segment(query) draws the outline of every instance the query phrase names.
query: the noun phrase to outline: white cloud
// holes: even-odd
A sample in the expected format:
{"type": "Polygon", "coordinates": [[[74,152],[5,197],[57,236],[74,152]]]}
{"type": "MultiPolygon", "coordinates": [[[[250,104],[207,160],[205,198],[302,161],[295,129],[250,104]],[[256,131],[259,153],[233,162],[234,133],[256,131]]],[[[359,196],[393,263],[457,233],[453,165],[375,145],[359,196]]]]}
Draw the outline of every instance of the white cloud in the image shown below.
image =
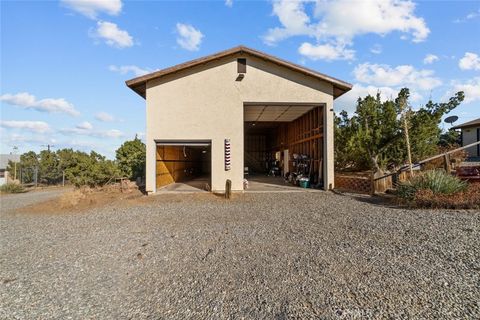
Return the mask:
{"type": "Polygon", "coordinates": [[[414,87],[423,90],[430,90],[442,84],[441,80],[435,77],[433,70],[416,70],[412,65],[401,65],[394,68],[387,65],[365,63],[356,66],[353,72],[356,80],[360,82],[377,86],[397,86],[414,87]]]}
{"type": "Polygon", "coordinates": [[[430,64],[434,63],[434,62],[439,60],[439,57],[433,54],[427,54],[423,60],[423,63],[426,64],[430,64]]]}
{"type": "Polygon", "coordinates": [[[82,148],[80,149],[89,150],[96,149],[100,147],[104,147],[104,145],[100,143],[93,142],[92,140],[88,139],[87,138],[88,141],[73,139],[74,140],[69,140],[64,142],[58,143],[61,145],[67,147],[82,148]]]}
{"type": "Polygon", "coordinates": [[[305,41],[298,49],[299,53],[313,60],[319,60],[321,59],[329,61],[334,60],[350,60],[354,59],[355,51],[350,49],[345,48],[345,46],[328,44],[317,45],[313,45],[305,41]]]}
{"type": "Polygon", "coordinates": [[[192,26],[187,24],[177,23],[176,26],[176,30],[178,34],[177,43],[183,48],[190,51],[196,51],[198,50],[204,36],[200,31],[192,26]]]}
{"type": "Polygon", "coordinates": [[[11,120],[9,121],[0,121],[0,126],[6,128],[25,130],[37,133],[45,133],[51,131],[51,129],[49,125],[45,122],[41,121],[19,121],[11,120]]]}
{"type": "Polygon", "coordinates": [[[459,60],[459,65],[460,69],[465,70],[480,70],[480,58],[477,54],[470,52],[466,52],[464,56],[464,57],[459,60]]]}
{"type": "Polygon", "coordinates": [[[274,28],[268,30],[267,33],[263,38],[266,43],[271,45],[288,37],[302,35],[309,35],[313,36],[315,27],[310,24],[310,18],[305,11],[304,5],[304,1],[291,1],[286,0],[282,1],[273,1],[273,14],[277,16],[282,26],[274,28]]]}
{"type": "MultiPolygon", "coordinates": [[[[381,93],[380,94],[381,101],[393,100],[397,97],[400,87],[377,86],[373,85],[364,85],[357,83],[353,85],[351,90],[340,97],[334,101],[334,107],[336,111],[346,110],[350,113],[354,112],[356,108],[358,97],[365,98],[367,95],[376,96],[377,92],[381,93]]],[[[419,102],[424,98],[417,90],[413,89],[414,90],[410,90],[410,102],[419,102]]]]}
{"type": "Polygon", "coordinates": [[[62,98],[48,98],[37,100],[35,96],[31,94],[26,92],[14,94],[4,94],[0,96],[0,101],[3,101],[9,104],[25,108],[26,109],[33,109],[41,112],[56,113],[64,113],[68,114],[72,116],[78,116],[80,113],[73,107],[75,106],[62,98]]]}
{"type": "Polygon", "coordinates": [[[229,7],[232,7],[233,5],[233,0],[225,0],[225,5],[229,7]]]}
{"type": "Polygon", "coordinates": [[[471,20],[480,17],[480,9],[477,11],[468,13],[465,17],[456,19],[452,22],[458,23],[460,23],[467,22],[469,20],[471,20]]]}
{"type": "Polygon", "coordinates": [[[118,48],[124,48],[133,46],[134,42],[133,41],[133,37],[129,35],[127,31],[120,29],[115,23],[104,21],[97,21],[97,28],[92,34],[93,37],[102,39],[110,46],[118,48]]]}
{"type": "Polygon", "coordinates": [[[381,97],[382,101],[389,99],[394,99],[397,95],[399,90],[390,87],[382,86],[375,86],[367,85],[369,86],[364,86],[360,84],[354,84],[351,90],[340,97],[334,101],[334,107],[336,111],[345,110],[349,112],[354,112],[355,110],[357,101],[359,97],[363,98],[368,95],[375,96],[379,92],[381,93],[381,97]]]}
{"type": "Polygon", "coordinates": [[[475,77],[475,78],[468,80],[464,82],[458,81],[456,80],[451,82],[452,89],[447,92],[443,99],[447,99],[455,93],[459,91],[464,91],[465,97],[464,103],[480,102],[480,77],[475,77]]]}
{"type": "Polygon", "coordinates": [[[101,12],[111,15],[117,15],[121,12],[122,6],[121,0],[62,0],[61,2],[68,7],[94,20],[101,12]]]}
{"type": "MultiPolygon", "coordinates": [[[[288,0],[275,0],[273,4],[273,13],[280,21],[282,27],[270,28],[263,37],[265,43],[272,45],[291,36],[306,36],[315,38],[317,46],[324,50],[328,48],[345,48],[353,45],[353,40],[356,36],[373,33],[383,36],[395,31],[402,32],[402,36],[410,35],[413,42],[420,42],[425,40],[430,32],[423,18],[417,17],[414,12],[415,4],[410,1],[383,0],[357,1],[353,4],[351,0],[325,0],[316,2],[312,18],[306,11],[306,4],[313,2],[309,0],[292,1],[288,0]]],[[[339,59],[344,59],[345,55],[338,55],[339,59]]]]}
{"type": "Polygon", "coordinates": [[[101,133],[106,137],[117,138],[124,136],[124,133],[119,130],[113,129],[111,130],[109,130],[101,133]]]}
{"type": "Polygon", "coordinates": [[[424,19],[418,17],[414,14],[415,8],[415,4],[410,1],[382,0],[360,1],[352,5],[351,0],[341,0],[337,1],[329,0],[317,2],[315,10],[316,16],[320,18],[319,30],[320,34],[325,34],[347,39],[351,39],[357,35],[372,33],[384,35],[394,31],[402,32],[413,36],[412,41],[417,42],[425,41],[430,31],[426,25],[424,19]]]}
{"type": "Polygon", "coordinates": [[[38,146],[42,144],[48,143],[52,144],[57,142],[56,141],[55,139],[44,135],[37,132],[35,132],[33,136],[24,134],[13,133],[7,137],[6,141],[11,144],[21,144],[24,148],[27,144],[28,145],[36,144],[38,146]]]}
{"type": "Polygon", "coordinates": [[[479,17],[480,17],[480,9],[475,12],[472,12],[468,14],[467,13],[466,19],[473,19],[479,17]]]}
{"type": "Polygon", "coordinates": [[[88,125],[85,127],[81,125],[78,125],[74,128],[68,128],[60,129],[59,132],[66,135],[73,135],[88,136],[100,138],[119,138],[125,135],[124,134],[124,133],[119,130],[115,129],[105,130],[95,130],[94,131],[93,126],[88,127],[88,125]]]}
{"type": "Polygon", "coordinates": [[[370,52],[372,52],[374,54],[381,54],[383,49],[382,50],[382,46],[380,44],[376,44],[370,48],[370,52]]]}
{"type": "Polygon", "coordinates": [[[67,148],[71,148],[89,153],[90,151],[94,151],[99,153],[107,157],[107,159],[115,159],[115,149],[119,147],[118,142],[107,141],[103,140],[94,140],[90,138],[75,137],[65,140],[61,140],[55,143],[56,149],[67,148]]]}
{"type": "Polygon", "coordinates": [[[89,130],[93,129],[93,128],[92,124],[87,121],[85,121],[81,123],[76,126],[77,129],[85,130],[89,130]]]}
{"type": "Polygon", "coordinates": [[[96,119],[103,122],[112,122],[116,119],[111,114],[101,111],[103,112],[100,112],[95,115],[95,119],[96,119]]]}
{"type": "Polygon", "coordinates": [[[357,83],[354,84],[352,90],[346,93],[334,101],[334,106],[337,111],[344,109],[350,112],[355,111],[356,103],[359,97],[363,98],[369,94],[374,96],[380,91],[382,101],[389,99],[391,100],[396,98],[401,88],[406,87],[410,88],[410,101],[417,104],[423,101],[425,96],[431,94],[431,90],[441,85],[442,81],[434,75],[433,71],[424,69],[418,70],[410,65],[402,65],[394,67],[388,65],[378,64],[364,63],[356,66],[353,71],[353,74],[357,83]]]}
{"type": "Polygon", "coordinates": [[[132,73],[136,76],[141,76],[149,73],[152,72],[148,69],[141,68],[137,66],[133,65],[121,65],[123,66],[110,65],[109,68],[110,71],[116,72],[123,75],[123,74],[132,73]]]}

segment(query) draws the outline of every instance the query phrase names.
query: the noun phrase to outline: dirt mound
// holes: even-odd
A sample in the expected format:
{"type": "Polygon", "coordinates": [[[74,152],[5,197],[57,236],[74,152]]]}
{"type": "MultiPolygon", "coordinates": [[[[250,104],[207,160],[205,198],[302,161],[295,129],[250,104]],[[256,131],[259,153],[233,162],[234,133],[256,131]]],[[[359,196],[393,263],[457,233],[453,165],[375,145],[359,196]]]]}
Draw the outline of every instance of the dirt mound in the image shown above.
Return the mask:
{"type": "Polygon", "coordinates": [[[100,188],[87,188],[89,187],[75,189],[64,193],[58,197],[23,207],[16,210],[19,213],[45,214],[73,212],[80,212],[101,207],[108,205],[121,203],[123,201],[130,201],[140,199],[144,196],[135,184],[129,181],[110,185],[100,188]]]}

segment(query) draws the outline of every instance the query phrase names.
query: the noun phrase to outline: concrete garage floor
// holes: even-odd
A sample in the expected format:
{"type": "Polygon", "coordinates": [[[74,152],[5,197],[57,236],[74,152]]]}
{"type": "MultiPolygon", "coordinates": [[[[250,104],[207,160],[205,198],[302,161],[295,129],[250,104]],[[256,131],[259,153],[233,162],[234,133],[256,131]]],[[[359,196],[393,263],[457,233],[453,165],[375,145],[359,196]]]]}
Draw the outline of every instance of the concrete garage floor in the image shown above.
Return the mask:
{"type": "MultiPolygon", "coordinates": [[[[282,177],[277,177],[258,175],[253,176],[248,176],[247,179],[249,183],[249,187],[245,191],[245,193],[280,192],[280,193],[301,192],[319,192],[322,190],[314,189],[305,189],[286,183],[282,177]]],[[[174,193],[207,193],[205,186],[209,183],[208,177],[200,177],[187,181],[174,183],[163,187],[157,190],[157,194],[174,193]]]]}
{"type": "Polygon", "coordinates": [[[364,202],[352,197],[325,192],[295,192],[287,195],[283,193],[257,193],[239,194],[229,201],[208,193],[162,195],[117,203],[83,212],[70,212],[51,214],[21,213],[8,209],[18,207],[27,195],[1,197],[0,230],[0,319],[385,319],[480,319],[480,313],[480,212],[441,210],[409,210],[364,202]]]}
{"type": "Polygon", "coordinates": [[[249,193],[253,192],[257,193],[266,192],[278,192],[282,193],[299,192],[318,192],[322,191],[317,189],[301,188],[285,182],[284,178],[280,177],[269,176],[261,175],[253,175],[245,177],[249,183],[249,188],[245,192],[249,193]]]}
{"type": "Polygon", "coordinates": [[[206,189],[207,184],[209,184],[209,177],[199,177],[183,182],[178,182],[167,185],[161,188],[157,189],[157,194],[170,193],[209,193],[206,189]]]}

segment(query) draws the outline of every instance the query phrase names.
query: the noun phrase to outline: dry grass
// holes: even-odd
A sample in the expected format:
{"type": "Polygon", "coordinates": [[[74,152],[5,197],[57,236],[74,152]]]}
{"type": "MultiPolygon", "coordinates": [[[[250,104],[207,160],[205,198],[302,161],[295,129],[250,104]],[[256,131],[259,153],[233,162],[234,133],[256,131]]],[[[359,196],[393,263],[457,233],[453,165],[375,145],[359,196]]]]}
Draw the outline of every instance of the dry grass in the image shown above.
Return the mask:
{"type": "Polygon", "coordinates": [[[165,194],[149,196],[144,196],[134,184],[121,185],[119,183],[99,188],[92,188],[86,187],[73,189],[55,198],[23,207],[16,210],[15,213],[42,214],[52,214],[75,213],[101,208],[110,205],[125,207],[129,207],[147,205],[158,205],[177,202],[192,201],[235,202],[241,199],[245,200],[245,195],[241,194],[232,194],[231,200],[226,200],[223,194],[203,193],[192,193],[185,197],[185,194],[165,194]]]}
{"type": "Polygon", "coordinates": [[[121,189],[119,184],[100,188],[89,188],[87,187],[75,189],[64,193],[58,197],[23,207],[17,210],[16,212],[38,214],[53,214],[69,212],[80,212],[115,204],[119,204],[126,201],[137,201],[142,198],[144,198],[142,193],[136,188],[121,189]]]}
{"type": "Polygon", "coordinates": [[[13,183],[9,182],[0,186],[0,194],[19,193],[21,193],[26,192],[26,191],[23,186],[17,183],[13,183]]]}
{"type": "Polygon", "coordinates": [[[58,200],[59,204],[62,209],[68,208],[72,208],[76,206],[83,200],[87,197],[87,191],[86,193],[84,188],[83,190],[74,190],[66,193],[60,196],[58,200]]]}
{"type": "Polygon", "coordinates": [[[435,194],[430,190],[419,190],[415,193],[415,197],[414,201],[416,206],[424,208],[435,208],[458,209],[480,209],[480,183],[470,183],[465,191],[449,194],[435,194]]]}

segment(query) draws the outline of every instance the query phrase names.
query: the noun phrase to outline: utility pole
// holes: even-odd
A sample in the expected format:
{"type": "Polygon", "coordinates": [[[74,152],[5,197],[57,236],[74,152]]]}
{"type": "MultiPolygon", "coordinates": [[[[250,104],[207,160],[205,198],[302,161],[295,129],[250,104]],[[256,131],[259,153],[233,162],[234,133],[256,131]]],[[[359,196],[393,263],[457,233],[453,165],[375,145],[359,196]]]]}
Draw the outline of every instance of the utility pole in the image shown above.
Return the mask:
{"type": "Polygon", "coordinates": [[[42,145],[42,147],[47,147],[48,152],[49,152],[52,150],[50,149],[56,146],[48,144],[46,145],[42,145]]]}
{"type": "MultiPolygon", "coordinates": [[[[17,162],[15,159],[14,164],[14,180],[18,179],[17,178],[17,162]]],[[[16,155],[17,153],[18,148],[19,147],[15,146],[13,148],[13,154],[16,155]]]]}
{"type": "Polygon", "coordinates": [[[34,174],[35,178],[34,177],[35,189],[38,185],[38,166],[35,166],[34,170],[34,174]]]}

